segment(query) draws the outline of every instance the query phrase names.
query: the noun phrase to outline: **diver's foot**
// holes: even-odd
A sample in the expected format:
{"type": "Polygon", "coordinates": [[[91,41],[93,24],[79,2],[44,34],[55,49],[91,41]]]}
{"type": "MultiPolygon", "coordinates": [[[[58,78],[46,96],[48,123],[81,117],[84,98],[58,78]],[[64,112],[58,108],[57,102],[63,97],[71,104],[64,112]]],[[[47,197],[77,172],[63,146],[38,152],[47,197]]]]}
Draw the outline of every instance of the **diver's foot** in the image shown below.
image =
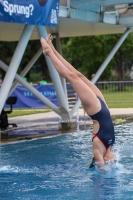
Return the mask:
{"type": "Polygon", "coordinates": [[[44,38],[40,37],[42,38],[40,39],[43,50],[43,54],[49,55],[49,53],[53,50],[51,48],[44,38]]]}
{"type": "Polygon", "coordinates": [[[49,45],[52,49],[54,52],[55,49],[52,43],[53,37],[51,34],[48,34],[47,40],[46,40],[49,45]]]}

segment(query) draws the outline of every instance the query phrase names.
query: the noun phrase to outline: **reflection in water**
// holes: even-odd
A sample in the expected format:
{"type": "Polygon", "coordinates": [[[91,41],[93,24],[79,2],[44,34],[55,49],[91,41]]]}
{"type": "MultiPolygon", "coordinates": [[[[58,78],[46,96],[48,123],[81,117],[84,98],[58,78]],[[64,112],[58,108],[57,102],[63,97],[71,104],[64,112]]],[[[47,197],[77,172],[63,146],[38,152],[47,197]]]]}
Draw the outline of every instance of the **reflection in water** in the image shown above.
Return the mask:
{"type": "Polygon", "coordinates": [[[92,177],[93,185],[92,184],[93,191],[93,195],[92,199],[98,200],[102,200],[106,197],[108,199],[114,199],[115,194],[117,193],[117,189],[119,186],[119,182],[117,178],[117,176],[115,176],[111,178],[109,178],[104,175],[101,175],[103,176],[96,174],[98,175],[94,174],[92,177]]]}

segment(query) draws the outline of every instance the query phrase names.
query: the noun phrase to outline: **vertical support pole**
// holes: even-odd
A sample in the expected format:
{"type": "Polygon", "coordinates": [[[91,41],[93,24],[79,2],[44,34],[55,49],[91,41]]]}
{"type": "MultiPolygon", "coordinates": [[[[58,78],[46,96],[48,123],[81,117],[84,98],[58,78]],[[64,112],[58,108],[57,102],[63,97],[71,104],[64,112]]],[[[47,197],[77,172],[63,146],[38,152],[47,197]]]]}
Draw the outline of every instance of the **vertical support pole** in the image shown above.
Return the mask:
{"type": "Polygon", "coordinates": [[[6,99],[8,95],[10,89],[15,76],[17,70],[21,61],[23,55],[26,47],[29,40],[34,27],[35,26],[30,25],[26,25],[24,29],[19,42],[17,46],[14,54],[5,77],[2,85],[0,91],[0,114],[1,112],[3,107],[6,99]]]}
{"type": "MultiPolygon", "coordinates": [[[[64,93],[63,89],[59,75],[53,65],[50,59],[46,54],[45,57],[49,70],[51,76],[56,92],[60,107],[61,113],[61,115],[62,119],[69,120],[70,118],[68,106],[66,99],[65,93],[64,93]]],[[[47,28],[40,26],[37,27],[39,35],[39,36],[45,38],[45,39],[47,38],[47,34],[46,29],[47,28]]]]}
{"type": "Polygon", "coordinates": [[[130,32],[131,32],[132,28],[127,28],[127,29],[123,35],[121,37],[112,50],[108,56],[103,63],[99,69],[96,73],[92,80],[91,79],[92,83],[93,83],[95,84],[103,72],[104,70],[107,66],[110,61],[113,57],[117,51],[123,43],[127,37],[130,32]]]}
{"type": "Polygon", "coordinates": [[[60,40],[59,33],[57,33],[55,34],[56,38],[56,47],[58,52],[62,55],[62,51],[60,43],[60,40]]]}
{"type": "Polygon", "coordinates": [[[67,4],[68,12],[68,17],[70,17],[70,0],[67,0],[67,4]]]}
{"type": "MultiPolygon", "coordinates": [[[[56,36],[56,47],[58,52],[62,55],[61,45],[60,44],[60,40],[59,33],[55,34],[56,36]]],[[[60,77],[64,91],[64,92],[66,96],[67,103],[68,103],[67,96],[67,92],[66,83],[66,79],[61,76],[60,77]]]]}

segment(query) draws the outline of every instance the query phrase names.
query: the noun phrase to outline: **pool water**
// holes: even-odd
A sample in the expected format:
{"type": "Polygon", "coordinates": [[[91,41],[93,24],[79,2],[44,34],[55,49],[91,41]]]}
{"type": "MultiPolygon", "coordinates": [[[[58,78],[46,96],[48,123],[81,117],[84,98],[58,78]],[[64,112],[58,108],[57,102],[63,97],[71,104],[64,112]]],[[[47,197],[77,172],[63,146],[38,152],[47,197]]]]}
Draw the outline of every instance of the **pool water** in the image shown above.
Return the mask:
{"type": "Polygon", "coordinates": [[[117,156],[119,160],[114,170],[105,174],[101,173],[95,168],[90,169],[88,168],[92,155],[92,151],[91,132],[87,131],[77,132],[48,138],[44,138],[28,141],[23,141],[16,143],[1,145],[0,150],[0,199],[3,200],[52,200],[50,199],[59,200],[129,200],[133,199],[133,124],[129,124],[127,125],[120,125],[115,127],[116,141],[114,147],[114,151],[117,152],[117,156]]]}

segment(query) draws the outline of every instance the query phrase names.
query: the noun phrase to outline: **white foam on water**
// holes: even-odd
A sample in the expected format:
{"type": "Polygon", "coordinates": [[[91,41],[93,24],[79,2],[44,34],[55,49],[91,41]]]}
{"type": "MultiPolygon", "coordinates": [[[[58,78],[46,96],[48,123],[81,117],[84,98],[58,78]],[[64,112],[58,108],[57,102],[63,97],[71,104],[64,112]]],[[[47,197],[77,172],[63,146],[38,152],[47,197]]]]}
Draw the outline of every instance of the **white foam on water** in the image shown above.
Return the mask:
{"type": "Polygon", "coordinates": [[[6,166],[1,166],[0,169],[0,173],[32,173],[39,172],[39,169],[36,167],[29,168],[27,167],[20,167],[16,166],[4,165],[6,166]]]}
{"type": "Polygon", "coordinates": [[[119,163],[120,158],[120,154],[118,150],[116,153],[115,151],[116,156],[112,159],[103,163],[97,162],[96,163],[96,171],[103,174],[109,174],[116,175],[116,173],[121,173],[121,172],[123,169],[123,165],[119,163]]]}

